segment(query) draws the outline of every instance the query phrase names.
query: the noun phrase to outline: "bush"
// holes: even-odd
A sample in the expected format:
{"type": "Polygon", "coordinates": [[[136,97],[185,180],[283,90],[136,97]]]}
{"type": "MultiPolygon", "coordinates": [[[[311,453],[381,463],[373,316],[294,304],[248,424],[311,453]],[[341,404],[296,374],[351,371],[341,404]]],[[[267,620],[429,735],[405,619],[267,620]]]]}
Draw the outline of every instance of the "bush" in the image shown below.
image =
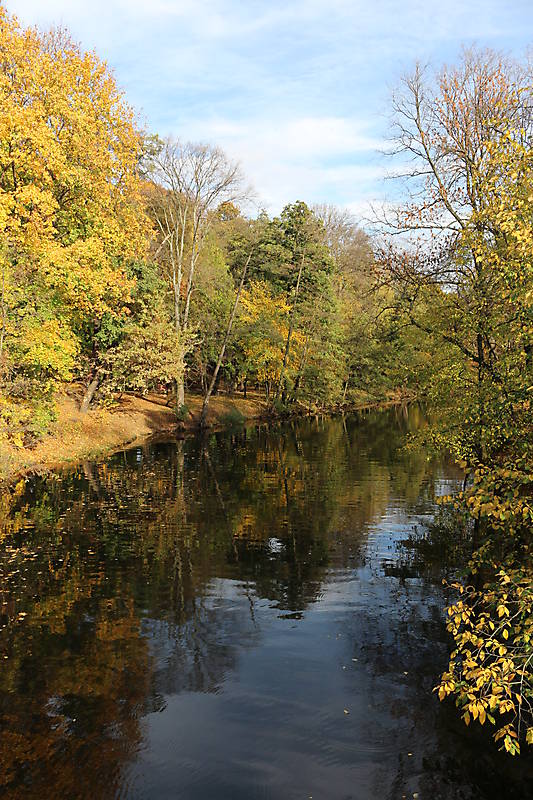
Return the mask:
{"type": "Polygon", "coordinates": [[[286,405],[281,398],[273,398],[271,405],[273,411],[278,414],[282,414],[286,413],[288,409],[286,405]]]}
{"type": "Polygon", "coordinates": [[[225,426],[230,427],[240,427],[245,424],[246,419],[242,413],[235,406],[221,416],[221,420],[225,426]]]}
{"type": "Polygon", "coordinates": [[[8,442],[17,447],[33,447],[48,430],[55,419],[55,411],[52,401],[48,398],[42,398],[38,400],[23,400],[0,394],[0,441],[8,442]]]}
{"type": "Polygon", "coordinates": [[[189,408],[186,403],[179,406],[175,405],[174,409],[176,416],[180,422],[185,422],[190,414],[189,408]]]}

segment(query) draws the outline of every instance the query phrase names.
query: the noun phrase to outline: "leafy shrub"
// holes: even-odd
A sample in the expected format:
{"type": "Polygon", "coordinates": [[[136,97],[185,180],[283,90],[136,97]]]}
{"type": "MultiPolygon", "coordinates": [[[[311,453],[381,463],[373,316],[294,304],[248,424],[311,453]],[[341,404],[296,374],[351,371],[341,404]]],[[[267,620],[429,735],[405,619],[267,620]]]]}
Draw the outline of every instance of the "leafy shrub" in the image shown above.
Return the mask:
{"type": "Polygon", "coordinates": [[[179,406],[175,405],[175,414],[179,421],[184,422],[186,421],[190,414],[190,410],[186,403],[179,406]]]}
{"type": "Polygon", "coordinates": [[[225,426],[230,427],[239,427],[245,424],[246,419],[242,413],[235,407],[233,407],[221,416],[221,420],[225,426]]]}
{"type": "Polygon", "coordinates": [[[49,429],[55,418],[55,410],[52,401],[48,398],[35,399],[30,401],[0,394],[0,442],[8,442],[17,447],[32,447],[49,429]]]}

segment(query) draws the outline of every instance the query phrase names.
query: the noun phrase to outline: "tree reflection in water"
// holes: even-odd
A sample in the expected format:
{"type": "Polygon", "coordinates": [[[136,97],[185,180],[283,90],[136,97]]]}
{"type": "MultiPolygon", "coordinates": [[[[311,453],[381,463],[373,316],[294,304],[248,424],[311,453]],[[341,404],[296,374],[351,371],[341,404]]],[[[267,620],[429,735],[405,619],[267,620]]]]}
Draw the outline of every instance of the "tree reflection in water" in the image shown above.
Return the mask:
{"type": "MultiPolygon", "coordinates": [[[[472,765],[475,754],[489,747],[466,735],[430,694],[447,649],[441,621],[442,593],[434,573],[424,572],[424,557],[408,558],[399,543],[434,513],[433,494],[440,481],[460,479],[449,465],[429,461],[424,451],[402,448],[406,432],[425,423],[419,409],[302,421],[148,445],[45,478],[36,478],[5,493],[0,506],[1,555],[0,624],[0,784],[6,797],[301,797],[401,797],[405,791],[422,791],[421,797],[503,797],[485,776],[503,769],[493,750],[484,778],[472,765]],[[406,733],[419,742],[416,760],[403,752],[406,733]],[[443,763],[458,774],[443,782],[443,763]]],[[[513,797],[519,798],[525,766],[518,768],[513,797]]],[[[513,786],[507,773],[499,785],[513,786]]]]}

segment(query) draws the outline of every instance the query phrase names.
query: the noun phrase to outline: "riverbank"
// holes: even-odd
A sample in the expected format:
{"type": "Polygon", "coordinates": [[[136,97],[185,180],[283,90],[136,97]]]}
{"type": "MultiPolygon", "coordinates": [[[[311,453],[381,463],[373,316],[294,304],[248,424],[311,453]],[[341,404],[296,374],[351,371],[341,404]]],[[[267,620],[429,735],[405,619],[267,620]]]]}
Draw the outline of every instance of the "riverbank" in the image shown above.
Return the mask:
{"type": "MultiPolygon", "coordinates": [[[[33,449],[19,448],[3,443],[0,452],[0,481],[9,483],[21,475],[36,472],[43,472],[61,465],[95,458],[132,443],[145,440],[156,434],[193,431],[198,428],[202,404],[202,396],[187,396],[188,415],[184,421],[178,420],[173,410],[165,405],[163,398],[152,396],[145,398],[129,395],[121,397],[111,408],[93,408],[86,415],[79,412],[79,398],[70,390],[68,394],[61,394],[56,398],[57,418],[50,432],[33,449]]],[[[255,396],[248,399],[216,396],[211,399],[207,421],[208,428],[225,427],[238,421],[257,420],[267,416],[267,408],[265,402],[255,396]]]]}
{"type": "MultiPolygon", "coordinates": [[[[136,442],[143,442],[155,435],[168,433],[187,434],[198,430],[203,398],[199,395],[188,395],[186,399],[188,414],[184,420],[179,420],[172,409],[166,405],[163,397],[156,395],[144,396],[124,395],[110,408],[95,407],[83,415],[79,410],[80,398],[72,386],[67,393],[61,393],[56,397],[57,418],[51,430],[31,450],[3,443],[0,450],[0,483],[9,484],[21,476],[33,473],[43,473],[66,464],[95,459],[136,442]]],[[[259,395],[249,395],[247,399],[235,396],[217,395],[210,400],[207,422],[209,430],[226,428],[233,425],[273,418],[272,411],[259,395]]],[[[375,404],[362,397],[358,408],[395,404],[402,398],[392,398],[386,402],[375,404]]],[[[303,407],[299,410],[301,415],[309,413],[303,407]]]]}

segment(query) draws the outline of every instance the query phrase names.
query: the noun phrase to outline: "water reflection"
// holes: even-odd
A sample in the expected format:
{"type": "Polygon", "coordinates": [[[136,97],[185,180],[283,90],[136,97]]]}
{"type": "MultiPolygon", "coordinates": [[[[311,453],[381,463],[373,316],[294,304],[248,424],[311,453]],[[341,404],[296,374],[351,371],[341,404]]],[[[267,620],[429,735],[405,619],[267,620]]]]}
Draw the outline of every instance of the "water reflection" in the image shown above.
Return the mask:
{"type": "Polygon", "coordinates": [[[418,409],[307,421],[135,448],[106,461],[25,483],[4,495],[0,509],[0,682],[0,786],[7,798],[67,797],[226,798],[402,798],[525,798],[530,768],[525,760],[510,767],[485,738],[464,730],[451,710],[440,706],[430,692],[446,656],[440,578],[449,565],[443,555],[429,559],[422,548],[405,550],[415,525],[422,526],[434,515],[433,494],[460,477],[447,465],[430,461],[422,451],[402,449],[406,432],[424,423],[418,409]]]}

